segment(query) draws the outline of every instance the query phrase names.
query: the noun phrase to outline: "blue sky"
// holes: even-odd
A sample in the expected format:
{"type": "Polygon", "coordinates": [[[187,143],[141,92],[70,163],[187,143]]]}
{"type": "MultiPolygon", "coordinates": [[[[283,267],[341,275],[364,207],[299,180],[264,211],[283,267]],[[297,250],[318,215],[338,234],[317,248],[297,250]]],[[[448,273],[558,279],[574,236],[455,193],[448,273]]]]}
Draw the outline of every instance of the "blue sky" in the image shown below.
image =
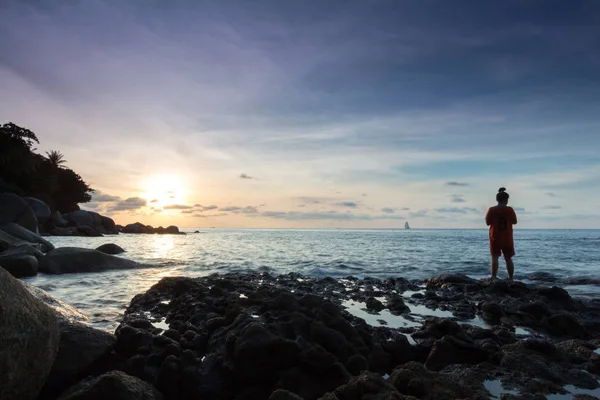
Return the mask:
{"type": "Polygon", "coordinates": [[[506,186],[521,214],[522,227],[600,227],[600,35],[600,3],[596,1],[314,1],[292,2],[270,1],[6,1],[0,4],[4,24],[0,25],[0,122],[11,121],[36,131],[41,141],[40,150],[60,149],[70,164],[98,190],[92,203],[84,207],[110,214],[119,222],[173,223],[183,226],[263,227],[398,227],[408,220],[416,227],[481,227],[486,208],[493,204],[497,187],[506,186]]]}

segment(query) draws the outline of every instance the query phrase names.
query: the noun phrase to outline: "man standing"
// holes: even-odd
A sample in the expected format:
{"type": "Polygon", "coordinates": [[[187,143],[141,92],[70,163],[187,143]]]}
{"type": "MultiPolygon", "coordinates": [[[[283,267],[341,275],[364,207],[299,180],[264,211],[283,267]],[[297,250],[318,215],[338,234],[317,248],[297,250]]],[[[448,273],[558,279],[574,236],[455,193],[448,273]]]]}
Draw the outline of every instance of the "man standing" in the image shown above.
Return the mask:
{"type": "Polygon", "coordinates": [[[513,281],[514,267],[512,258],[515,254],[513,235],[513,225],[517,223],[517,217],[513,208],[508,206],[509,195],[504,187],[501,187],[496,196],[497,206],[490,207],[486,215],[486,224],[490,227],[489,232],[491,259],[491,271],[492,279],[496,278],[497,273],[499,266],[499,257],[503,254],[506,264],[509,281],[513,281]]]}

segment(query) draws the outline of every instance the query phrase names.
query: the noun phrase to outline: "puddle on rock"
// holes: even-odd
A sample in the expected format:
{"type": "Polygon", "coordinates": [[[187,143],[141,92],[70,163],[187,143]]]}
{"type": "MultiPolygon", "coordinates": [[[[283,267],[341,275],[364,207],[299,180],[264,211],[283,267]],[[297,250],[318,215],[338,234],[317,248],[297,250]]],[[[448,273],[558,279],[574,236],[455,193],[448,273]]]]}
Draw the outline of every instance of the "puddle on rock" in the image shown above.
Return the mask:
{"type": "Polygon", "coordinates": [[[431,316],[443,318],[452,318],[453,316],[452,312],[448,311],[439,310],[439,309],[434,310],[426,307],[422,305],[417,305],[406,303],[406,305],[411,309],[411,314],[415,314],[421,316],[431,316]]]}
{"type": "Polygon", "coordinates": [[[402,295],[404,297],[410,298],[411,297],[415,294],[420,294],[425,295],[425,290],[421,290],[415,291],[411,290],[407,290],[403,292],[402,295]]]}
{"type": "Polygon", "coordinates": [[[487,380],[482,383],[487,391],[491,394],[493,398],[499,399],[503,394],[518,395],[518,391],[504,388],[500,380],[487,380]]]}
{"type": "Polygon", "coordinates": [[[563,387],[563,389],[570,393],[564,394],[552,394],[546,395],[547,400],[568,400],[572,399],[574,395],[582,394],[593,396],[600,399],[600,388],[592,389],[583,389],[572,385],[568,385],[563,387]]]}
{"type": "Polygon", "coordinates": [[[170,301],[164,300],[165,301],[161,301],[160,304],[167,305],[171,304],[170,303],[170,301]]]}
{"type": "Polygon", "coordinates": [[[383,320],[388,324],[384,325],[391,328],[420,327],[421,323],[409,320],[401,316],[393,315],[387,310],[383,310],[376,314],[371,314],[365,311],[367,303],[350,300],[345,300],[342,304],[350,314],[362,319],[368,324],[372,326],[384,326],[377,320],[383,320]]]}
{"type": "Polygon", "coordinates": [[[595,350],[594,349],[594,353],[600,355],[600,347],[595,350]]]}
{"type": "Polygon", "coordinates": [[[246,299],[249,297],[245,296],[247,295],[241,294],[240,293],[239,298],[246,298],[246,299]]]}
{"type": "Polygon", "coordinates": [[[150,321],[152,325],[156,328],[157,328],[161,329],[165,331],[169,329],[169,324],[167,324],[165,319],[161,319],[160,321],[156,322],[150,321]]]}

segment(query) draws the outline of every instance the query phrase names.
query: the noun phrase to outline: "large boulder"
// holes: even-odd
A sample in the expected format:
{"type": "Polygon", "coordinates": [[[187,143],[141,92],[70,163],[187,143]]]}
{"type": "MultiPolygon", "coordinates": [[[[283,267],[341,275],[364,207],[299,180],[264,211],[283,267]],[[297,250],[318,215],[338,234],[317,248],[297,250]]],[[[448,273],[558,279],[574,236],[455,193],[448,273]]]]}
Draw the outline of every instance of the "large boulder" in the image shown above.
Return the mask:
{"type": "Polygon", "coordinates": [[[4,193],[0,195],[0,225],[13,222],[33,232],[38,233],[38,222],[35,213],[27,203],[20,197],[12,193],[4,193]]]}
{"type": "Polygon", "coordinates": [[[60,338],[58,351],[40,398],[55,398],[66,389],[85,377],[88,373],[92,373],[95,367],[99,367],[108,356],[116,340],[114,335],[93,328],[86,324],[87,317],[78,310],[56,298],[43,290],[26,282],[22,282],[23,286],[36,298],[52,309],[58,320],[60,338]]]}
{"type": "Polygon", "coordinates": [[[125,252],[125,250],[119,246],[113,243],[106,243],[95,249],[106,254],[119,254],[125,252]]]}
{"type": "Polygon", "coordinates": [[[102,363],[102,359],[108,356],[116,340],[115,336],[109,333],[95,329],[86,324],[63,319],[59,321],[60,339],[58,353],[44,387],[43,392],[53,398],[91,373],[97,364],[102,363]]]}
{"type": "Polygon", "coordinates": [[[0,252],[7,250],[11,248],[20,246],[33,245],[33,244],[29,242],[9,234],[0,229],[0,252]]]}
{"type": "Polygon", "coordinates": [[[23,199],[33,211],[37,219],[39,225],[43,224],[50,219],[52,215],[50,207],[45,203],[41,200],[31,197],[24,197],[23,199]]]}
{"type": "Polygon", "coordinates": [[[59,400],[103,400],[107,399],[116,400],[159,400],[163,398],[162,394],[148,383],[119,371],[112,371],[103,375],[82,382],[68,390],[60,396],[59,400]]]}
{"type": "Polygon", "coordinates": [[[17,280],[4,270],[0,269],[0,303],[1,307],[0,320],[0,399],[35,399],[44,384],[53,364],[58,347],[59,339],[59,331],[57,318],[51,309],[37,299],[17,280]]]}
{"type": "Polygon", "coordinates": [[[69,247],[63,247],[53,250],[40,259],[39,271],[51,274],[56,274],[86,272],[96,272],[117,269],[129,269],[141,267],[139,263],[119,257],[103,253],[97,250],[69,247]]]}
{"type": "Polygon", "coordinates": [[[82,226],[87,226],[94,227],[94,219],[93,215],[89,212],[84,210],[77,210],[79,211],[74,211],[67,214],[64,214],[64,218],[70,223],[77,227],[82,226]]]}
{"type": "Polygon", "coordinates": [[[124,227],[123,226],[122,232],[125,233],[133,233],[135,234],[148,233],[147,226],[139,222],[129,224],[124,227]]]}
{"type": "Polygon", "coordinates": [[[5,232],[14,237],[21,239],[30,243],[39,244],[41,245],[41,250],[45,252],[49,251],[54,249],[54,245],[36,233],[33,232],[16,223],[6,223],[1,225],[0,226],[0,230],[5,232]]]}
{"type": "Polygon", "coordinates": [[[66,227],[69,223],[58,210],[52,213],[52,224],[56,227],[66,227]]]}
{"type": "Polygon", "coordinates": [[[43,253],[32,246],[22,246],[18,247],[15,247],[0,253],[0,267],[3,268],[9,272],[15,277],[19,278],[36,275],[38,270],[38,259],[43,257],[43,253]]]}
{"type": "Polygon", "coordinates": [[[116,226],[116,225],[113,219],[105,216],[101,216],[101,224],[104,229],[105,233],[117,234],[118,232],[116,226]]]}

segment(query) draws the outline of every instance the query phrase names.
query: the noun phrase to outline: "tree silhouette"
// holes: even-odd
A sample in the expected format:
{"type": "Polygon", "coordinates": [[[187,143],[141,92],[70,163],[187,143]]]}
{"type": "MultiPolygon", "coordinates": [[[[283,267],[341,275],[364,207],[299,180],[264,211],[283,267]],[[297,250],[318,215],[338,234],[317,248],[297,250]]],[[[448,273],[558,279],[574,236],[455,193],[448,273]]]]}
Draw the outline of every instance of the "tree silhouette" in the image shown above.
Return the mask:
{"type": "Polygon", "coordinates": [[[46,158],[49,162],[54,168],[61,168],[66,162],[65,158],[64,160],[64,156],[60,151],[52,150],[50,152],[46,152],[47,157],[46,158]]]}

